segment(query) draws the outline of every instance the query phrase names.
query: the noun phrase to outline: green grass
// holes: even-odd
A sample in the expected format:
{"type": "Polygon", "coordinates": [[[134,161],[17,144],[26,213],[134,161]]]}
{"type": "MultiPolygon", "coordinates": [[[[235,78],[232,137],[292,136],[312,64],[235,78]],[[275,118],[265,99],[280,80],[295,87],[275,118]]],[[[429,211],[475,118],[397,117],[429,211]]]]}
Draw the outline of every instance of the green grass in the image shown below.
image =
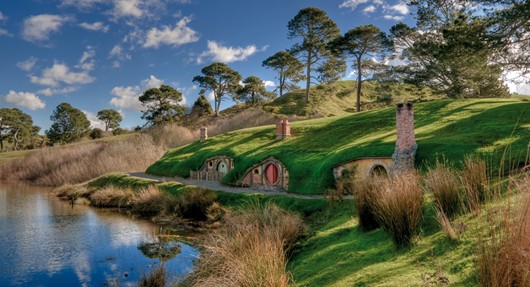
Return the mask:
{"type": "MultiPolygon", "coordinates": [[[[394,151],[396,136],[394,107],[346,115],[291,123],[292,137],[281,141],[275,140],[275,126],[267,126],[241,130],[215,136],[203,143],[197,142],[171,150],[158,161],[148,168],[147,172],[158,175],[188,177],[190,170],[199,170],[207,158],[217,155],[228,155],[235,159],[235,168],[225,176],[224,182],[228,184],[236,184],[242,177],[247,169],[253,165],[270,156],[278,158],[289,170],[289,192],[304,194],[318,194],[334,185],[332,166],[361,157],[374,157],[391,156],[394,151]]],[[[418,146],[417,163],[420,168],[434,164],[437,158],[442,156],[458,165],[466,155],[474,154],[481,156],[494,163],[500,162],[500,157],[506,146],[510,145],[509,156],[514,161],[524,161],[530,132],[530,101],[519,99],[472,99],[468,100],[441,100],[415,104],[415,130],[418,146]],[[516,126],[513,137],[510,135],[516,126]]]]}

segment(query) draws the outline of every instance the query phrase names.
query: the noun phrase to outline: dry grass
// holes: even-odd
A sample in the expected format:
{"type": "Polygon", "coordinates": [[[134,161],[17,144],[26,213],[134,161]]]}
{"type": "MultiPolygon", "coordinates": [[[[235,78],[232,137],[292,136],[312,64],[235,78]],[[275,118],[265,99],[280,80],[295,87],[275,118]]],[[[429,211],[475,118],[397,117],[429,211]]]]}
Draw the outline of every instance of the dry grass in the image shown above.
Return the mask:
{"type": "Polygon", "coordinates": [[[176,206],[177,206],[179,215],[184,218],[199,221],[203,221],[208,218],[209,210],[212,205],[217,199],[217,195],[213,192],[209,190],[201,188],[195,188],[186,191],[176,199],[176,206]]]}
{"type": "Polygon", "coordinates": [[[369,179],[356,181],[349,184],[350,188],[355,198],[356,206],[359,220],[359,224],[362,229],[366,231],[374,230],[380,226],[378,222],[374,213],[375,206],[377,198],[377,193],[379,192],[384,180],[385,179],[379,178],[381,179],[369,179]]]}
{"type": "Polygon", "coordinates": [[[152,163],[160,158],[164,150],[155,144],[149,135],[137,135],[121,141],[104,143],[96,142],[66,146],[59,148],[46,148],[36,151],[21,159],[12,160],[9,164],[0,166],[0,178],[9,180],[28,181],[41,185],[54,186],[61,186],[68,183],[80,183],[110,172],[130,172],[144,170],[152,163]]]}
{"type": "Polygon", "coordinates": [[[425,190],[433,193],[435,204],[442,213],[450,219],[459,214],[463,209],[463,193],[457,172],[456,172],[440,162],[437,162],[435,168],[429,170],[424,177],[424,184],[425,190]]]}
{"type": "Polygon", "coordinates": [[[90,205],[97,207],[119,207],[117,208],[125,207],[123,208],[130,207],[133,197],[133,192],[129,190],[118,188],[111,186],[109,186],[102,189],[99,189],[89,195],[90,205]]]}
{"type": "Polygon", "coordinates": [[[439,205],[435,205],[436,209],[436,218],[442,229],[447,236],[452,240],[458,240],[458,234],[453,227],[453,226],[449,217],[439,205]]]}
{"type": "Polygon", "coordinates": [[[152,270],[148,273],[143,273],[139,281],[137,286],[140,287],[162,287],[166,286],[167,273],[166,269],[164,265],[160,265],[152,270]]]}
{"type": "Polygon", "coordinates": [[[490,209],[488,213],[488,225],[491,229],[489,238],[480,242],[478,252],[479,283],[483,286],[530,286],[530,177],[526,177],[525,179],[519,180],[514,184],[518,194],[514,196],[517,200],[514,208],[511,200],[505,200],[506,204],[500,208],[490,209]]]}
{"type": "Polygon", "coordinates": [[[302,219],[298,216],[283,210],[274,205],[268,205],[262,206],[254,205],[241,212],[226,216],[226,221],[222,228],[213,234],[205,241],[202,253],[195,270],[180,286],[206,286],[210,287],[223,286],[239,286],[246,287],[257,286],[280,287],[288,286],[292,279],[286,271],[286,252],[292,245],[304,229],[302,219]]]}
{"type": "Polygon", "coordinates": [[[482,203],[490,198],[490,183],[487,174],[487,167],[485,161],[473,158],[466,158],[464,162],[464,166],[461,172],[461,182],[464,189],[465,205],[468,210],[475,213],[480,212],[481,204],[482,203]]]}
{"type": "Polygon", "coordinates": [[[374,206],[374,213],[380,226],[390,234],[397,247],[411,247],[414,237],[419,234],[422,215],[423,193],[420,184],[419,176],[415,173],[409,172],[402,175],[394,177],[385,181],[382,181],[375,195],[374,206]]]}

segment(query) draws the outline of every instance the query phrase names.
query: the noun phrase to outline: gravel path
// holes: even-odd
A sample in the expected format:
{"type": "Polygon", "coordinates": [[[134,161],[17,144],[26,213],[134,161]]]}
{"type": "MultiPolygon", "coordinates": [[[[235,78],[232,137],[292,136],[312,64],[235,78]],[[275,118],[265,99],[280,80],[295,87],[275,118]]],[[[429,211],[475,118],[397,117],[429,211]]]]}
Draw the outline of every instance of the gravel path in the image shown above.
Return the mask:
{"type": "MultiPolygon", "coordinates": [[[[271,191],[266,191],[242,187],[234,187],[228,186],[216,181],[203,181],[187,179],[176,177],[165,177],[155,176],[140,172],[135,173],[129,173],[128,176],[136,177],[153,180],[161,182],[176,182],[181,183],[187,185],[192,185],[216,191],[220,191],[230,193],[244,193],[253,194],[276,195],[281,195],[295,198],[312,199],[318,199],[327,198],[323,195],[302,195],[289,193],[285,192],[271,191]]],[[[348,195],[345,199],[349,199],[348,195]]]]}

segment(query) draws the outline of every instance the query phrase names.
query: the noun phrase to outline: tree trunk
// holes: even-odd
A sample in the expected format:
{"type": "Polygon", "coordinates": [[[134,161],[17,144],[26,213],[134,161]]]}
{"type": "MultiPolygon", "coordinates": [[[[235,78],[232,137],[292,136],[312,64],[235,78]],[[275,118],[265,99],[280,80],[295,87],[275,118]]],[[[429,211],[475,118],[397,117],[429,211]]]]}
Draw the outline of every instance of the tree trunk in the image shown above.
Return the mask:
{"type": "Polygon", "coordinates": [[[357,74],[358,72],[357,81],[357,112],[360,112],[361,110],[361,92],[362,77],[361,60],[360,56],[357,60],[357,74]]]}
{"type": "Polygon", "coordinates": [[[221,99],[217,97],[216,96],[215,103],[215,117],[219,117],[219,110],[221,99]]]}
{"type": "Polygon", "coordinates": [[[279,97],[282,97],[283,93],[283,87],[285,83],[285,79],[284,77],[286,76],[282,76],[280,73],[280,80],[279,93],[279,97]]]}
{"type": "Polygon", "coordinates": [[[19,128],[18,131],[17,129],[13,136],[14,145],[13,149],[14,151],[18,150],[18,145],[19,141],[18,138],[18,134],[20,130],[19,128]]]}
{"type": "Polygon", "coordinates": [[[306,91],[305,100],[306,104],[309,103],[310,90],[311,74],[311,50],[309,50],[308,53],[307,65],[307,69],[306,74],[307,74],[306,85],[306,91]]]}

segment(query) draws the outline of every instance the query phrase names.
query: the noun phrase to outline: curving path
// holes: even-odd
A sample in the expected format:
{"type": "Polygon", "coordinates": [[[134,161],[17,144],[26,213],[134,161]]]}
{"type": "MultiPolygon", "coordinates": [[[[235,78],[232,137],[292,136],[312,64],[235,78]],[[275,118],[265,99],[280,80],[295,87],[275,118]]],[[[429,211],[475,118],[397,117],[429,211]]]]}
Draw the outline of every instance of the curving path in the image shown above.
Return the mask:
{"type": "MultiPolygon", "coordinates": [[[[327,197],[323,195],[302,195],[284,192],[272,191],[266,191],[242,187],[236,187],[228,186],[216,181],[201,181],[197,180],[187,179],[176,177],[164,177],[151,175],[141,172],[137,172],[135,173],[128,173],[129,176],[153,180],[161,182],[176,182],[181,183],[187,185],[192,185],[216,191],[220,191],[230,193],[243,193],[252,194],[275,195],[281,195],[295,198],[312,199],[322,199],[327,197]]],[[[344,199],[352,199],[353,197],[349,196],[345,196],[344,199]]]]}

